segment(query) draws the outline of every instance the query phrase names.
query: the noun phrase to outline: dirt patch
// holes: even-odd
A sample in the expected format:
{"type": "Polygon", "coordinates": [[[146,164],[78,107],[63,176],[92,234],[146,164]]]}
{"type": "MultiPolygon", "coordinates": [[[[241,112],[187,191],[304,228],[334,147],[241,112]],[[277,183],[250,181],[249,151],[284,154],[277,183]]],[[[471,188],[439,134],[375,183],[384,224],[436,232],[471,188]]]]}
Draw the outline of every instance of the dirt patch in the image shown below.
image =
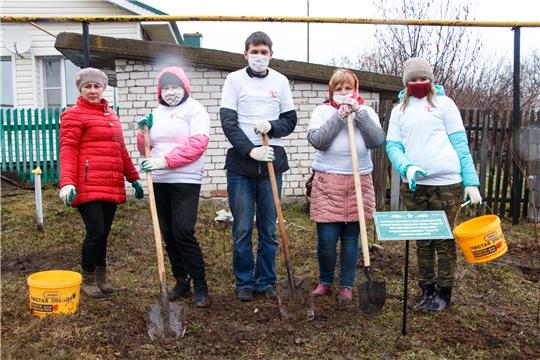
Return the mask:
{"type": "MultiPolygon", "coordinates": [[[[231,226],[214,222],[216,208],[201,210],[197,233],[206,260],[211,306],[200,310],[193,305],[192,293],[180,300],[184,305],[187,330],[185,336],[173,342],[151,341],[147,333],[146,306],[160,302],[153,232],[148,209],[131,204],[120,206],[110,236],[108,259],[110,284],[120,292],[102,301],[94,301],[82,296],[79,311],[75,316],[37,318],[29,312],[26,278],[32,273],[53,268],[80,271],[80,246],[85,228],[75,210],[59,206],[56,191],[45,204],[46,232],[36,234],[31,206],[17,203],[3,211],[1,272],[2,282],[2,358],[11,359],[266,359],[399,359],[410,358],[427,359],[444,358],[537,359],[540,346],[540,329],[537,322],[540,253],[534,239],[512,236],[507,253],[495,260],[480,264],[468,264],[459,252],[458,281],[454,289],[451,308],[442,312],[407,312],[406,335],[403,335],[403,299],[405,248],[404,242],[377,242],[381,247],[370,252],[371,267],[374,280],[385,280],[387,301],[379,314],[364,314],[359,309],[358,287],[353,288],[353,302],[341,301],[338,295],[337,278],[331,295],[313,299],[314,320],[306,321],[304,304],[295,308],[296,318],[287,320],[282,318],[278,299],[268,299],[262,294],[255,294],[252,302],[238,301],[231,265],[231,226]],[[47,252],[26,246],[24,251],[17,249],[28,242],[47,245],[47,252]],[[28,215],[18,212],[28,208],[28,215]]],[[[302,224],[288,229],[296,275],[308,277],[310,291],[317,286],[316,233],[309,222],[289,216],[288,223],[302,224]]],[[[409,258],[408,306],[415,305],[421,292],[415,284],[417,276],[415,245],[411,243],[409,258]]],[[[287,279],[286,270],[278,248],[278,280],[287,279]]],[[[356,284],[366,281],[361,256],[357,268],[356,284]]],[[[168,276],[169,289],[175,282],[168,276]]],[[[168,259],[164,260],[169,271],[168,259]]]]}
{"type": "Polygon", "coordinates": [[[58,251],[50,252],[46,251],[44,252],[33,253],[13,258],[2,258],[1,267],[2,277],[13,275],[17,273],[21,275],[29,275],[36,272],[51,270],[51,264],[55,264],[55,269],[60,270],[71,270],[75,268],[79,265],[78,260],[79,254],[73,251],[58,251]]]}

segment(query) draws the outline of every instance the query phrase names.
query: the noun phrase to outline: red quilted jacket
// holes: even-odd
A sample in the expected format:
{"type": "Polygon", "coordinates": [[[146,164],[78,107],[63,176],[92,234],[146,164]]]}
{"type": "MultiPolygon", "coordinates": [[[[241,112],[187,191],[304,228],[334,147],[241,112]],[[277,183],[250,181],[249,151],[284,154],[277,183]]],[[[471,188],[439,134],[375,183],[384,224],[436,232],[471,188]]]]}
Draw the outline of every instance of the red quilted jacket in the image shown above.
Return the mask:
{"type": "Polygon", "coordinates": [[[140,179],[138,173],[132,162],[125,145],[120,121],[115,112],[108,107],[108,103],[105,99],[101,99],[101,104],[90,103],[79,96],[76,105],[67,109],[61,116],[60,135],[60,187],[70,184],[76,186],[76,197],[70,206],[75,207],[81,203],[99,200],[118,203],[124,203],[126,199],[124,177],[130,182],[140,179]]]}

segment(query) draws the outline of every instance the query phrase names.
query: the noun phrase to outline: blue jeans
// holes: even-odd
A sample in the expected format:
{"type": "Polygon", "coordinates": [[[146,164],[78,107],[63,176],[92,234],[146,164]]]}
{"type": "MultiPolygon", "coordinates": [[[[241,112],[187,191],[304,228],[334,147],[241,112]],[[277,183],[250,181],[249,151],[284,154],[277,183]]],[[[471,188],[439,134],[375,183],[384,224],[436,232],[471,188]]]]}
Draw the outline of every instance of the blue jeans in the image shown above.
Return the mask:
{"type": "Polygon", "coordinates": [[[339,222],[333,223],[317,223],[318,246],[317,251],[320,272],[319,281],[323,286],[332,286],[335,276],[335,270],[337,259],[337,251],[336,249],[338,240],[341,239],[340,259],[341,265],[339,281],[341,287],[353,289],[359,253],[359,241],[360,227],[358,222],[351,222],[347,223],[339,222]]]}
{"type": "MultiPolygon", "coordinates": [[[[276,272],[275,261],[278,244],[276,233],[276,222],[277,216],[270,182],[269,178],[251,178],[228,172],[227,177],[227,188],[229,200],[229,204],[233,218],[232,234],[233,238],[233,268],[237,282],[237,289],[249,288],[258,292],[262,292],[273,285],[276,280],[276,272]],[[255,261],[253,254],[253,244],[252,239],[255,204],[257,209],[256,214],[256,224],[258,235],[258,244],[255,261]]],[[[281,194],[282,180],[281,175],[276,175],[279,195],[281,194]]]]}

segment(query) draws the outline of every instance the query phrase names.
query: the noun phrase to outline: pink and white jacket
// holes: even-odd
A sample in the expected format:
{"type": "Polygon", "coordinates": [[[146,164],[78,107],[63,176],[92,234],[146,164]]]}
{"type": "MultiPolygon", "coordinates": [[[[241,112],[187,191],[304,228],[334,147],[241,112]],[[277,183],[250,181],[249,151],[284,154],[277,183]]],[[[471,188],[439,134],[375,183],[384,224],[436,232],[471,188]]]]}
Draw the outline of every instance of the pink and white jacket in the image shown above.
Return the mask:
{"type": "MultiPolygon", "coordinates": [[[[153,123],[149,131],[149,136],[152,158],[165,158],[168,168],[161,170],[152,171],[154,183],[184,183],[201,184],[204,167],[204,153],[209,142],[210,120],[208,114],[202,104],[188,96],[187,99],[176,106],[160,106],[153,111],[153,123]]],[[[164,73],[169,72],[180,78],[184,86],[186,94],[190,95],[190,87],[186,76],[182,69],[175,67],[171,67],[163,70],[158,77],[158,99],[161,95],[160,87],[160,80],[164,73]]],[[[140,153],[144,156],[144,137],[140,132],[137,137],[137,146],[140,153]]]]}

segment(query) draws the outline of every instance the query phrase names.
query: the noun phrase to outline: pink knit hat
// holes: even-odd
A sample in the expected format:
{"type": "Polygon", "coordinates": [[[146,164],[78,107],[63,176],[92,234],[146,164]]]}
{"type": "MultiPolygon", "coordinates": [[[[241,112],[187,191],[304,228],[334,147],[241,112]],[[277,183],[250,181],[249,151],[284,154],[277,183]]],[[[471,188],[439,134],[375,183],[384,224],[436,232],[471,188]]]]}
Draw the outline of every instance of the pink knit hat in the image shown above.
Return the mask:
{"type": "Polygon", "coordinates": [[[75,83],[79,92],[81,88],[85,83],[93,82],[98,83],[103,87],[104,91],[107,88],[108,78],[105,73],[98,69],[89,67],[90,68],[85,68],[81,70],[76,74],[75,79],[75,83]]]}

